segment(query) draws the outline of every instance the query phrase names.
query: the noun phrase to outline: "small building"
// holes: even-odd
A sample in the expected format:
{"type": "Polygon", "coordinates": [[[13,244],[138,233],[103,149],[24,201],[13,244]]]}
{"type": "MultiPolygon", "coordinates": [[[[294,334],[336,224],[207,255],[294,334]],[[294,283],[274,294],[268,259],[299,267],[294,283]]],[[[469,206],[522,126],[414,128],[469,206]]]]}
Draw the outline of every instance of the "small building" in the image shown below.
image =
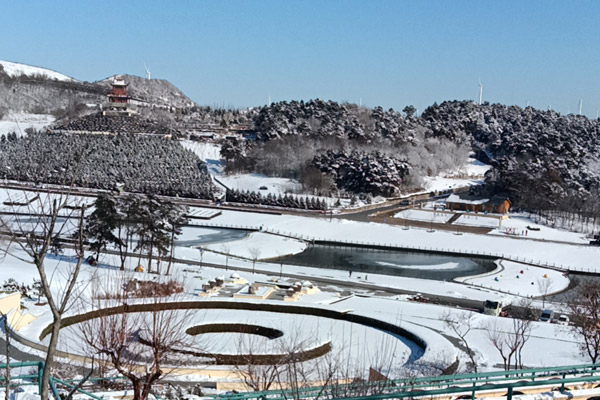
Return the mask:
{"type": "Polygon", "coordinates": [[[509,211],[511,203],[507,196],[499,195],[495,195],[491,197],[484,197],[468,194],[451,194],[446,200],[446,209],[454,211],[463,211],[484,212],[504,214],[509,211]]]}
{"type": "Polygon", "coordinates": [[[112,88],[111,93],[107,94],[108,102],[105,106],[105,109],[102,114],[108,116],[123,115],[130,116],[137,113],[137,107],[129,102],[131,98],[127,93],[127,87],[128,85],[122,77],[115,77],[111,83],[112,88]]]}

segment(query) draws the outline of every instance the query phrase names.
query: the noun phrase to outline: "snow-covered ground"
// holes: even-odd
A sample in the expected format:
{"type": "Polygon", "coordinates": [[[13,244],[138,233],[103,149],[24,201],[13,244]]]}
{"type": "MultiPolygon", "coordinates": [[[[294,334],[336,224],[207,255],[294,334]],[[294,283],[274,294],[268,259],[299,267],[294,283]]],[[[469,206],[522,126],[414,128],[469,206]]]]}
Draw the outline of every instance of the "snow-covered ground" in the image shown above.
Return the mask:
{"type": "Polygon", "coordinates": [[[254,232],[243,239],[226,243],[225,245],[220,243],[207,245],[202,249],[228,254],[239,257],[250,259],[266,259],[275,258],[302,252],[307,246],[306,242],[290,238],[268,234],[258,232],[254,232]]]}
{"type": "MultiPolygon", "coordinates": [[[[552,227],[534,222],[526,213],[517,213],[511,212],[506,215],[508,218],[499,220],[504,215],[498,214],[470,213],[459,211],[455,211],[460,217],[452,224],[459,225],[493,228],[488,234],[506,236],[563,242],[577,244],[588,244],[590,239],[585,233],[570,231],[565,229],[552,227]],[[539,230],[530,230],[531,227],[539,230]]],[[[401,218],[410,220],[431,222],[432,214],[434,214],[434,223],[445,223],[452,216],[453,212],[445,210],[445,214],[439,211],[444,208],[445,200],[436,200],[424,204],[423,208],[415,209],[407,209],[394,215],[397,218],[401,218]],[[442,217],[448,214],[448,218],[442,217]]]]}
{"type": "MultiPolygon", "coordinates": [[[[568,278],[558,271],[505,261],[496,270],[482,276],[458,278],[455,283],[370,273],[354,273],[350,278],[344,270],[286,265],[268,259],[303,251],[307,240],[319,238],[337,241],[365,242],[452,250],[466,252],[487,252],[522,258],[538,263],[562,263],[577,268],[595,268],[600,249],[588,246],[545,242],[524,238],[495,235],[457,235],[451,232],[434,231],[344,220],[221,210],[222,214],[206,221],[207,227],[186,227],[180,241],[187,244],[176,247],[175,256],[180,259],[228,266],[229,271],[205,266],[176,265],[171,268],[172,276],[185,282],[185,296],[190,297],[209,280],[237,271],[250,282],[268,282],[278,278],[281,271],[290,276],[288,283],[298,280],[323,281],[321,291],[316,294],[301,296],[298,305],[323,307],[377,318],[389,323],[398,324],[421,338],[428,344],[423,360],[454,360],[457,355],[464,360],[465,356],[442,335],[455,336],[440,320],[440,316],[449,310],[445,306],[407,302],[407,296],[381,297],[374,295],[379,287],[421,292],[432,298],[443,296],[476,300],[507,300],[516,304],[526,297],[563,290],[568,284],[568,278]],[[201,254],[192,241],[219,234],[219,227],[232,225],[252,227],[260,231],[199,245],[203,250],[201,254]],[[342,292],[356,294],[346,298],[340,296],[342,292]],[[295,238],[275,234],[284,233],[295,238]],[[253,257],[261,260],[253,264],[253,257]],[[249,272],[255,266],[256,274],[249,272]]],[[[532,336],[525,349],[524,358],[526,365],[534,367],[561,364],[576,364],[586,361],[577,351],[577,341],[570,332],[555,325],[535,322],[532,336]]],[[[331,337],[339,344],[350,329],[362,343],[356,347],[376,352],[368,340],[383,333],[317,319],[302,319],[287,314],[278,323],[290,333],[298,325],[319,333],[317,343],[331,337]]],[[[469,335],[483,370],[493,369],[502,359],[487,339],[488,326],[494,322],[510,329],[510,320],[471,313],[475,327],[469,335]]],[[[83,300],[90,297],[98,278],[104,282],[118,264],[118,257],[102,255],[99,267],[84,266],[80,281],[83,300]]],[[[9,255],[1,261],[0,281],[13,278],[30,285],[37,276],[35,267],[9,255]]],[[[64,289],[64,282],[72,265],[68,256],[49,256],[47,260],[48,275],[52,277],[52,291],[58,293],[64,289]]],[[[28,303],[29,311],[42,316],[18,333],[34,340],[51,319],[46,307],[28,303]]],[[[240,312],[214,313],[210,320],[270,322],[278,320],[265,314],[240,312]]],[[[240,339],[240,335],[226,335],[224,350],[240,339]]],[[[147,280],[157,279],[155,274],[135,273],[135,278],[147,280]]],[[[130,272],[139,262],[136,258],[128,260],[127,268],[130,272]]],[[[450,261],[439,268],[457,268],[450,261]]],[[[406,348],[404,344],[401,360],[406,361],[406,348]]],[[[162,261],[160,269],[164,273],[167,265],[162,261]]],[[[198,321],[190,319],[185,326],[190,326],[198,321]]],[[[78,313],[77,308],[71,308],[68,313],[78,313]]],[[[199,214],[208,209],[197,208],[199,214]]],[[[266,300],[282,304],[282,300],[266,300]]],[[[560,231],[552,234],[560,238],[560,231]]]]}
{"type": "Polygon", "coordinates": [[[0,65],[2,65],[4,70],[8,75],[12,77],[25,75],[26,76],[42,75],[43,76],[50,79],[55,79],[61,81],[77,81],[72,78],[58,72],[44,68],[29,65],[18,63],[0,60],[0,65]]]}
{"type": "Polygon", "coordinates": [[[600,267],[596,261],[600,255],[600,248],[592,246],[573,244],[560,244],[528,239],[524,237],[513,237],[494,235],[484,235],[468,234],[458,235],[449,231],[440,231],[430,232],[426,229],[412,228],[408,230],[401,226],[392,226],[376,223],[369,223],[339,219],[330,220],[325,218],[291,216],[293,215],[271,215],[239,212],[223,210],[221,215],[211,220],[208,224],[218,226],[234,226],[240,223],[258,229],[262,226],[266,230],[277,233],[284,233],[311,240],[317,239],[387,245],[419,249],[433,249],[478,254],[489,254],[508,257],[518,261],[525,261],[543,265],[547,264],[579,271],[600,271],[600,267]]]}
{"type": "Polygon", "coordinates": [[[484,174],[492,167],[482,163],[471,157],[469,157],[458,171],[449,171],[434,177],[424,177],[424,192],[435,191],[437,192],[455,188],[481,185],[484,174]]]}
{"type": "MultiPolygon", "coordinates": [[[[282,354],[286,347],[307,350],[331,342],[335,353],[345,350],[349,351],[348,356],[355,361],[369,354],[375,354],[381,345],[393,340],[395,345],[395,361],[400,367],[407,361],[412,351],[418,351],[418,347],[404,344],[388,333],[362,325],[315,316],[258,311],[219,309],[208,310],[178,311],[173,317],[178,319],[179,329],[184,330],[196,326],[217,323],[231,324],[236,323],[255,325],[275,329],[284,333],[282,337],[274,339],[253,335],[250,343],[245,343],[248,339],[248,335],[236,333],[218,333],[197,335],[195,343],[187,349],[199,351],[207,351],[218,354],[234,354],[246,351],[255,354],[282,354]],[[253,349],[244,349],[251,345],[253,349]]],[[[62,349],[77,354],[84,354],[88,351],[82,339],[81,327],[76,325],[64,329],[61,344],[62,349]]],[[[38,333],[35,329],[38,324],[32,323],[24,334],[31,334],[33,340],[38,333]]]]}
{"type": "Polygon", "coordinates": [[[219,175],[223,173],[224,163],[220,154],[220,146],[211,142],[200,142],[189,140],[182,140],[181,143],[183,147],[192,151],[201,159],[206,162],[209,172],[213,175],[219,175]]]}
{"type": "Polygon", "coordinates": [[[516,213],[509,213],[509,219],[503,220],[500,227],[490,232],[490,234],[501,235],[505,235],[513,233],[522,236],[524,232],[528,238],[540,239],[567,242],[581,244],[588,244],[590,239],[583,233],[569,231],[565,229],[555,228],[535,223],[527,215],[516,213]],[[530,227],[538,228],[539,231],[531,230],[530,227]]]}
{"type": "Polygon", "coordinates": [[[0,120],[0,135],[5,135],[13,132],[20,136],[26,135],[25,129],[30,128],[40,130],[54,123],[55,117],[51,115],[45,114],[17,113],[9,113],[0,120]]]}
{"type": "Polygon", "coordinates": [[[438,191],[436,192],[452,189],[463,187],[476,186],[483,184],[483,180],[475,178],[476,179],[449,178],[437,176],[435,177],[423,177],[424,185],[424,190],[417,193],[424,193],[434,191],[438,191]]]}
{"type": "MultiPolygon", "coordinates": [[[[456,356],[466,359],[440,332],[453,336],[440,320],[440,316],[448,310],[441,306],[408,302],[405,296],[384,298],[371,295],[371,286],[394,287],[435,294],[484,300],[509,298],[514,302],[519,301],[519,296],[502,294],[486,288],[472,287],[456,282],[443,282],[392,276],[355,274],[350,278],[342,271],[285,265],[284,273],[304,276],[308,279],[320,277],[330,279],[330,283],[317,294],[302,296],[297,304],[322,307],[368,316],[399,325],[420,337],[428,344],[422,361],[454,360],[456,356]],[[340,286],[350,281],[359,286],[353,290],[360,295],[343,298],[339,296],[341,289],[336,287],[336,280],[340,286]]],[[[308,318],[285,314],[271,316],[267,313],[230,310],[226,312],[197,313],[195,319],[186,320],[182,327],[207,322],[246,322],[280,328],[290,335],[300,326],[320,343],[330,338],[336,347],[348,342],[350,336],[359,342],[348,348],[355,360],[366,357],[365,353],[376,354],[386,336],[383,332],[317,318],[308,318]]],[[[577,351],[577,342],[569,332],[547,323],[534,323],[534,334],[525,349],[524,358],[528,366],[541,366],[560,363],[575,364],[585,361],[577,351]]],[[[539,295],[539,286],[530,284],[535,279],[548,279],[557,284],[551,290],[559,290],[569,282],[559,273],[517,264],[504,262],[502,268],[489,275],[464,279],[469,283],[494,286],[503,291],[508,287],[525,295],[539,295]]],[[[230,253],[245,254],[252,246],[262,249],[260,258],[283,251],[300,252],[305,243],[279,237],[261,232],[227,243],[230,253]]],[[[185,282],[187,297],[209,280],[222,275],[226,276],[239,267],[250,270],[252,261],[229,257],[229,272],[218,268],[178,265],[173,267],[173,276],[185,282]]],[[[470,334],[483,370],[488,369],[501,362],[501,358],[486,338],[486,326],[492,323],[511,324],[509,320],[472,313],[475,328],[470,334]]],[[[102,256],[100,268],[84,265],[81,279],[84,298],[91,295],[95,279],[105,281],[112,272],[106,265],[119,265],[115,256],[102,256]]],[[[339,237],[352,237],[355,224],[347,221],[322,224],[321,220],[303,217],[291,219],[297,230],[306,224],[325,233],[339,237]]],[[[37,275],[34,267],[12,257],[6,257],[0,270],[0,280],[15,277],[30,284],[37,275]]],[[[281,266],[277,263],[257,262],[257,274],[241,271],[240,275],[251,282],[267,282],[278,276],[281,266]]],[[[251,224],[257,217],[274,228],[290,227],[287,215],[273,219],[251,213],[225,212],[224,220],[235,217],[236,221],[251,224]]],[[[53,291],[59,292],[64,287],[64,279],[71,265],[66,257],[50,257],[47,264],[51,271],[56,268],[52,285],[53,291]]],[[[46,312],[33,323],[18,333],[34,341],[51,319],[46,307],[29,304],[30,311],[37,313],[46,312]]],[[[225,256],[209,250],[223,251],[219,243],[205,246],[203,262],[225,264],[225,256]]],[[[195,248],[179,247],[176,251],[176,257],[199,261],[200,253],[195,248]]],[[[230,349],[241,336],[232,334],[220,337],[219,351],[230,349]]],[[[397,363],[404,363],[408,356],[406,344],[396,343],[401,352],[397,363]]],[[[205,234],[214,234],[214,230],[192,228],[195,232],[185,234],[196,237],[205,234]]],[[[370,234],[372,224],[357,224],[363,234],[370,234]]],[[[61,343],[71,349],[75,342],[66,334],[61,343]]],[[[154,279],[156,275],[138,272],[135,277],[139,279],[154,279]]],[[[137,260],[130,260],[128,270],[137,264],[137,260]]],[[[71,335],[77,334],[77,328],[73,326],[71,335]]],[[[496,240],[507,240],[499,237],[490,237],[496,240]]],[[[78,313],[74,307],[68,313],[78,313]]],[[[417,230],[409,230],[413,236],[417,230]]],[[[427,234],[436,236],[436,232],[427,234]]]]}
{"type": "Polygon", "coordinates": [[[268,177],[262,174],[253,173],[251,174],[240,174],[219,176],[219,179],[227,186],[231,189],[246,191],[247,190],[261,193],[262,195],[266,195],[270,193],[274,195],[289,193],[296,193],[300,191],[302,186],[299,182],[286,178],[268,177]]]}
{"type": "Polygon", "coordinates": [[[442,212],[417,209],[409,209],[396,213],[393,218],[398,218],[418,221],[438,223],[445,223],[453,217],[453,213],[447,212],[442,212]]]}
{"type": "Polygon", "coordinates": [[[460,215],[460,217],[452,224],[459,225],[470,226],[491,228],[495,228],[500,227],[502,223],[498,216],[489,216],[472,214],[468,213],[465,213],[460,215]]]}
{"type": "Polygon", "coordinates": [[[559,271],[536,267],[504,260],[499,263],[499,268],[491,273],[472,277],[466,277],[456,278],[455,281],[491,288],[502,291],[525,296],[532,296],[537,297],[564,290],[568,287],[570,280],[565,274],[559,271]]]}

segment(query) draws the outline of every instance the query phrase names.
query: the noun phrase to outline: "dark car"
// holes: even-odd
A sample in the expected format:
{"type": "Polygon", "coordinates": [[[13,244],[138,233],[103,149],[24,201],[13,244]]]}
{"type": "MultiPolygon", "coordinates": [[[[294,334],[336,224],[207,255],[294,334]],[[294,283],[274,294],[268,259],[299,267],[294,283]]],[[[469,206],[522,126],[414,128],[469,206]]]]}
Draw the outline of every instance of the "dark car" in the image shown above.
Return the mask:
{"type": "Polygon", "coordinates": [[[544,310],[540,316],[539,321],[546,322],[551,322],[553,315],[553,311],[551,310],[544,310]]]}

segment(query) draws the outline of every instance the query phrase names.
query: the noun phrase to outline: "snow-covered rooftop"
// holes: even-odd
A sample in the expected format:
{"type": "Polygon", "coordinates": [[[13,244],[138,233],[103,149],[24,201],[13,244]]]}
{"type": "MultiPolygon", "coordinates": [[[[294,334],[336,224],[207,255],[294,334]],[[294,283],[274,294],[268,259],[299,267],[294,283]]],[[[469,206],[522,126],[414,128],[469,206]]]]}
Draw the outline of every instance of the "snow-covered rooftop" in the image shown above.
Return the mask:
{"type": "Polygon", "coordinates": [[[484,204],[488,202],[490,198],[477,198],[473,197],[461,196],[457,194],[452,194],[447,198],[446,202],[449,203],[453,203],[474,204],[472,205],[484,204]]]}

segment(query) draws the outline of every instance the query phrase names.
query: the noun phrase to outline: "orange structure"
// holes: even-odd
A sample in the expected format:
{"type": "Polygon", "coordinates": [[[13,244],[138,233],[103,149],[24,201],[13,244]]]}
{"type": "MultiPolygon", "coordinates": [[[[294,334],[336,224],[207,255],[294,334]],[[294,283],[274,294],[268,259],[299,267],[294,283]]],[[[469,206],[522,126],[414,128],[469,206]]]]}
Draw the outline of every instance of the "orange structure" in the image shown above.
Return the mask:
{"type": "Polygon", "coordinates": [[[127,87],[128,85],[122,77],[115,77],[111,83],[112,89],[108,95],[108,103],[106,105],[102,115],[131,115],[136,113],[136,107],[129,102],[131,98],[127,93],[127,87]]]}
{"type": "Polygon", "coordinates": [[[446,199],[446,209],[457,211],[463,211],[484,212],[504,214],[509,211],[511,203],[507,196],[497,195],[490,198],[484,198],[477,196],[462,194],[461,195],[453,194],[446,199]]]}

